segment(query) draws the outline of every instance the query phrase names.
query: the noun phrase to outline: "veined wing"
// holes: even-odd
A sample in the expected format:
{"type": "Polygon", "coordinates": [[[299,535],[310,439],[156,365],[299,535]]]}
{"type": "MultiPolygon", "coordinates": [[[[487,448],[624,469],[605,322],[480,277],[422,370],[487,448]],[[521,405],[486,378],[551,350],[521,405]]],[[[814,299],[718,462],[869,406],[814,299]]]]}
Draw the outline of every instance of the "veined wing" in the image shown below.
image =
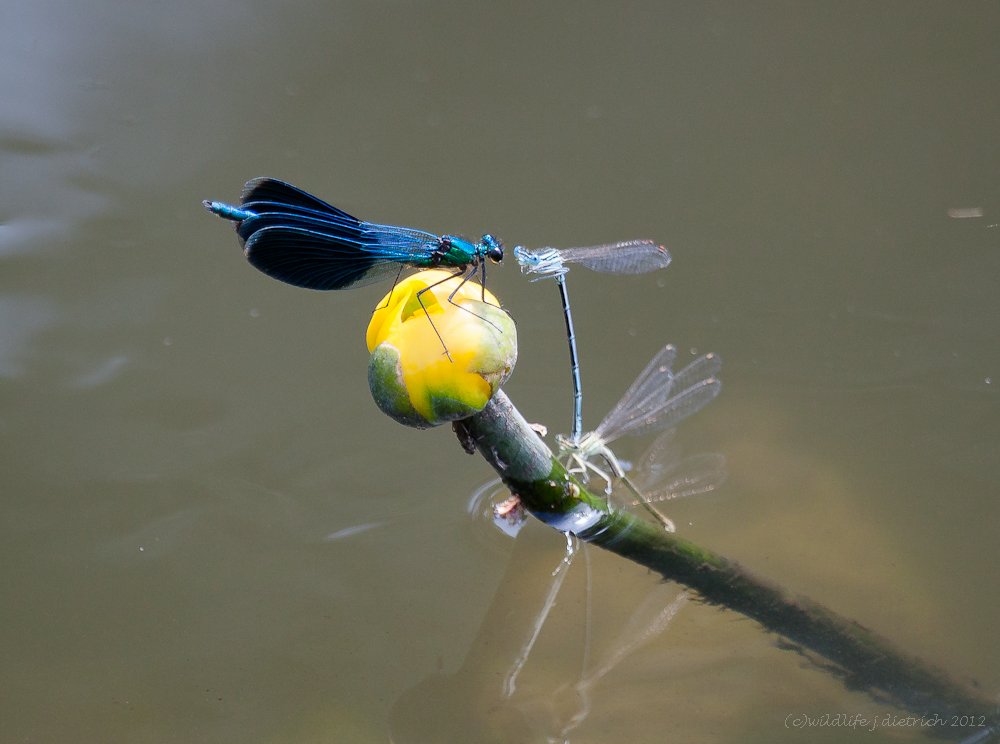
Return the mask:
{"type": "Polygon", "coordinates": [[[639,435],[671,428],[684,419],[700,410],[718,395],[721,390],[721,382],[715,378],[709,378],[699,382],[676,394],[666,398],[655,393],[654,405],[648,408],[641,408],[617,421],[598,426],[597,434],[606,442],[610,442],[625,434],[639,435]]]}
{"type": "Polygon", "coordinates": [[[683,390],[700,381],[717,375],[721,369],[722,365],[721,357],[717,354],[710,352],[695,360],[679,371],[674,376],[674,381],[673,385],[675,390],[683,390]]]}
{"type": "Polygon", "coordinates": [[[628,418],[633,419],[640,419],[661,408],[672,394],[678,391],[683,391],[692,386],[715,375],[720,371],[722,363],[720,357],[712,352],[697,359],[672,376],[672,380],[670,386],[647,386],[645,397],[637,395],[628,418]]]}
{"type": "Polygon", "coordinates": [[[594,271],[615,274],[640,274],[666,267],[672,259],[666,248],[650,240],[633,240],[595,246],[558,249],[558,253],[563,262],[577,264],[594,271]]]}
{"type": "Polygon", "coordinates": [[[268,226],[256,231],[245,241],[244,252],[250,263],[265,274],[284,282],[300,287],[321,290],[332,290],[363,286],[377,282],[399,272],[408,263],[399,259],[398,253],[376,250],[350,239],[297,226],[268,226]]]}
{"type": "Polygon", "coordinates": [[[245,220],[243,224],[251,223],[244,232],[247,239],[255,223],[259,228],[279,224],[282,216],[288,217],[289,226],[297,226],[355,240],[364,248],[376,244],[383,250],[399,250],[398,261],[413,253],[422,255],[433,251],[439,243],[439,237],[426,231],[362,221],[343,211],[291,185],[272,178],[257,178],[246,183],[241,198],[241,206],[260,215],[268,215],[267,219],[245,220]]]}
{"type": "Polygon", "coordinates": [[[411,262],[428,260],[433,252],[439,245],[441,239],[436,235],[426,232],[407,228],[364,222],[365,238],[381,253],[393,253],[399,257],[395,260],[406,260],[411,262]]]}
{"type": "Polygon", "coordinates": [[[240,205],[249,208],[250,203],[273,203],[290,208],[296,208],[331,216],[339,217],[356,223],[358,220],[345,212],[289,184],[274,178],[264,177],[259,177],[250,180],[245,185],[241,193],[240,205]]]}
{"type": "Polygon", "coordinates": [[[324,214],[306,209],[267,202],[252,202],[243,207],[248,210],[254,212],[254,216],[237,223],[236,229],[243,245],[257,231],[267,228],[298,228],[323,235],[344,245],[345,250],[353,250],[374,252],[383,257],[403,263],[427,261],[441,240],[431,233],[405,228],[366,222],[324,214]]]}
{"type": "Polygon", "coordinates": [[[649,481],[657,474],[680,460],[682,455],[682,448],[676,441],[676,429],[668,429],[659,435],[641,456],[633,465],[630,477],[636,485],[643,489],[655,485],[649,481]]]}
{"type": "Polygon", "coordinates": [[[660,467],[640,474],[641,484],[637,482],[636,485],[648,503],[655,503],[713,491],[723,484],[727,477],[724,455],[717,453],[703,453],[687,457],[672,463],[659,463],[660,467]]]}
{"type": "Polygon", "coordinates": [[[272,277],[296,286],[322,290],[341,289],[372,284],[398,272],[402,266],[419,264],[429,259],[439,240],[436,236],[422,231],[364,222],[286,183],[270,178],[257,178],[247,183],[241,196],[241,207],[254,215],[235,224],[244,252],[252,265],[272,277]]]}
{"type": "MultiPolygon", "coordinates": [[[[672,344],[668,344],[656,354],[615,406],[603,419],[596,431],[600,433],[618,429],[632,418],[643,414],[639,404],[648,399],[655,391],[663,391],[665,395],[672,388],[673,376],[671,366],[676,356],[676,349],[672,344]]],[[[613,441],[606,437],[605,441],[613,441]]]]}
{"type": "MultiPolygon", "coordinates": [[[[720,487],[727,477],[725,456],[718,453],[702,453],[682,458],[682,447],[675,441],[676,429],[671,428],[659,435],[634,465],[627,475],[646,503],[655,503],[712,491],[720,487]]],[[[640,505],[630,493],[625,499],[625,505],[634,506],[640,505]]],[[[622,489],[618,489],[619,499],[623,497],[622,489]]]]}
{"type": "MultiPolygon", "coordinates": [[[[587,670],[575,688],[580,692],[585,692],[630,654],[650,641],[667,628],[675,615],[685,603],[690,595],[689,590],[683,590],[671,600],[671,596],[676,591],[676,587],[669,584],[661,584],[654,588],[640,606],[635,610],[627,624],[614,643],[605,653],[598,664],[592,669],[587,670]]],[[[562,738],[566,738],[564,728],[562,738]]]]}
{"type": "Polygon", "coordinates": [[[234,224],[240,241],[241,247],[245,247],[246,242],[254,233],[267,228],[297,228],[325,235],[332,239],[337,239],[356,246],[359,250],[365,245],[365,240],[363,223],[353,218],[325,214],[311,210],[272,202],[250,202],[242,207],[254,215],[234,224]]]}

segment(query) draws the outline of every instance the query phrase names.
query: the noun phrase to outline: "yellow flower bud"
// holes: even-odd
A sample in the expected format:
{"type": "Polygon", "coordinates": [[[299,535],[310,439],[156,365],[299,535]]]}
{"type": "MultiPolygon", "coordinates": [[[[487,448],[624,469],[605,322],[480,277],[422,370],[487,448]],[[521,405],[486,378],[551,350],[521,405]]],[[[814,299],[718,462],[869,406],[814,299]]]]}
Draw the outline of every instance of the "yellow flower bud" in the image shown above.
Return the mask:
{"type": "Polygon", "coordinates": [[[427,428],[470,416],[482,409],[511,373],[517,358],[516,327],[493,294],[487,291],[483,302],[483,289],[478,283],[465,282],[459,276],[440,283],[417,297],[418,293],[451,275],[444,270],[426,270],[400,281],[377,306],[367,330],[367,344],[370,352],[369,381],[373,397],[382,411],[402,423],[419,428],[427,428]],[[457,288],[457,292],[450,303],[448,298],[457,288]]]}

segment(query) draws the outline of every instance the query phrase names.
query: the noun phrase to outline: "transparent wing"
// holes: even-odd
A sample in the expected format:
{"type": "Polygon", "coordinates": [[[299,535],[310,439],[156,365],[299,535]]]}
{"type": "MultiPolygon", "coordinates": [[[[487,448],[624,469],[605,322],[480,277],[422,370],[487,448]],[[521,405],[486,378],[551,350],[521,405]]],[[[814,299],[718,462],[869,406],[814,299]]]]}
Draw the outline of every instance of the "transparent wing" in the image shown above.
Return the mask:
{"type": "Polygon", "coordinates": [[[648,503],[655,503],[705,493],[715,490],[723,484],[727,477],[725,458],[721,453],[704,453],[685,458],[656,472],[650,473],[645,487],[639,488],[648,503]]]}
{"type": "Polygon", "coordinates": [[[671,428],[684,419],[700,410],[718,395],[721,390],[721,382],[713,377],[700,382],[665,400],[659,397],[655,400],[656,405],[649,410],[641,408],[619,421],[614,428],[608,426],[602,431],[599,426],[598,433],[606,443],[626,434],[639,435],[671,428]]]}
{"type": "Polygon", "coordinates": [[[649,240],[633,240],[595,246],[558,249],[557,253],[563,262],[577,264],[597,272],[617,274],[640,274],[666,267],[671,262],[671,256],[665,247],[649,240]]]}
{"type": "Polygon", "coordinates": [[[656,354],[615,406],[603,419],[596,431],[608,443],[614,438],[608,438],[606,433],[619,429],[634,417],[642,415],[641,403],[657,391],[670,391],[673,379],[671,367],[676,356],[676,348],[669,344],[656,354]]]}
{"type": "Polygon", "coordinates": [[[577,688],[588,688],[592,686],[631,653],[650,641],[667,628],[673,618],[686,601],[689,595],[688,591],[684,590],[672,597],[677,590],[674,584],[661,584],[654,589],[634,612],[628,623],[614,643],[605,653],[594,669],[587,671],[577,688]]]}
{"type": "Polygon", "coordinates": [[[656,474],[672,466],[681,459],[682,447],[675,441],[676,435],[676,429],[668,429],[657,437],[642,456],[634,464],[630,476],[634,483],[643,490],[650,488],[657,482],[653,480],[656,474]]]}
{"type": "Polygon", "coordinates": [[[408,228],[373,223],[363,222],[366,239],[372,243],[372,250],[391,257],[395,260],[402,262],[423,261],[429,259],[433,251],[440,245],[440,238],[433,234],[408,228]]]}
{"type": "Polygon", "coordinates": [[[721,368],[721,358],[713,352],[702,356],[674,375],[669,368],[676,356],[676,348],[668,344],[651,361],[616,405],[605,417],[594,432],[607,444],[625,434],[637,435],[671,428],[680,421],[696,412],[717,396],[721,389],[721,382],[713,377],[721,368]]]}
{"type": "Polygon", "coordinates": [[[722,359],[716,353],[708,353],[695,360],[675,374],[673,386],[674,390],[683,390],[695,383],[718,374],[722,366],[722,359]]]}
{"type": "MultiPolygon", "coordinates": [[[[724,483],[727,477],[725,457],[718,453],[703,453],[682,458],[682,448],[676,441],[676,429],[669,429],[658,436],[646,451],[635,463],[628,476],[647,502],[660,502],[715,490],[724,483]]],[[[637,506],[638,502],[631,495],[626,505],[637,506]]]]}
{"type": "MultiPolygon", "coordinates": [[[[636,396],[629,418],[633,421],[645,418],[666,406],[671,395],[678,391],[682,392],[715,375],[721,370],[721,358],[712,352],[695,360],[673,376],[671,385],[658,387],[650,385],[644,387],[642,393],[636,396]]],[[[664,428],[670,428],[674,424],[669,424],[646,431],[660,430],[664,428]]]]}

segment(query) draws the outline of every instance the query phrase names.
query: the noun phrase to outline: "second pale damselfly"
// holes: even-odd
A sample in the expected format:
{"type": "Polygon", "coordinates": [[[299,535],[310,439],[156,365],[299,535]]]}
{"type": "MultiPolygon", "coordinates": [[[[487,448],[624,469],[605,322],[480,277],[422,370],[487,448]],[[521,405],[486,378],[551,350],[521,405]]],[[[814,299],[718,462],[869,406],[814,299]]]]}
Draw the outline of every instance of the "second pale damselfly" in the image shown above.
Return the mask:
{"type": "Polygon", "coordinates": [[[721,368],[721,357],[712,353],[702,356],[674,374],[671,369],[677,352],[673,345],[668,345],[657,353],[615,406],[604,418],[595,430],[577,439],[560,434],[555,437],[560,457],[566,457],[571,472],[578,474],[586,481],[590,471],[603,478],[607,483],[606,491],[610,494],[613,477],[620,477],[639,502],[669,530],[673,531],[672,523],[652,507],[636,485],[626,476],[625,470],[608,445],[623,435],[639,435],[669,429],[707,405],[721,390],[721,383],[715,376],[721,368]],[[610,474],[593,462],[600,457],[607,463],[610,474]]]}

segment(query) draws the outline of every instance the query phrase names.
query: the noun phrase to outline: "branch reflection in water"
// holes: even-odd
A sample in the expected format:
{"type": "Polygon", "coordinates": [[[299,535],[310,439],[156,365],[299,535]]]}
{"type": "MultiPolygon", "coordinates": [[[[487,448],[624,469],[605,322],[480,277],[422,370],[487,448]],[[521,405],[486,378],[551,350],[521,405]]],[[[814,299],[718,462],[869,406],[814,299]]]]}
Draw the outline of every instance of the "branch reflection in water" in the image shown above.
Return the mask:
{"type": "MultiPolygon", "coordinates": [[[[637,608],[626,626],[596,664],[590,664],[592,590],[590,560],[587,545],[566,533],[566,551],[552,572],[548,587],[533,618],[524,632],[520,647],[503,678],[501,698],[519,709],[532,729],[552,740],[562,740],[585,720],[591,711],[593,690],[599,681],[627,657],[666,629],[689,595],[672,584],[659,584],[637,608]],[[586,562],[586,619],[582,668],[577,682],[560,685],[548,695],[515,698],[518,677],[527,663],[574,560],[582,552],[586,562]]],[[[622,463],[646,502],[658,502],[714,491],[726,480],[725,457],[718,453],[701,453],[685,458],[673,428],[659,436],[634,464],[622,463]]],[[[527,515],[497,478],[478,488],[469,499],[468,508],[481,538],[489,543],[517,536],[526,523],[527,515]]],[[[615,497],[628,509],[639,504],[629,493],[629,498],[615,497]]]]}

